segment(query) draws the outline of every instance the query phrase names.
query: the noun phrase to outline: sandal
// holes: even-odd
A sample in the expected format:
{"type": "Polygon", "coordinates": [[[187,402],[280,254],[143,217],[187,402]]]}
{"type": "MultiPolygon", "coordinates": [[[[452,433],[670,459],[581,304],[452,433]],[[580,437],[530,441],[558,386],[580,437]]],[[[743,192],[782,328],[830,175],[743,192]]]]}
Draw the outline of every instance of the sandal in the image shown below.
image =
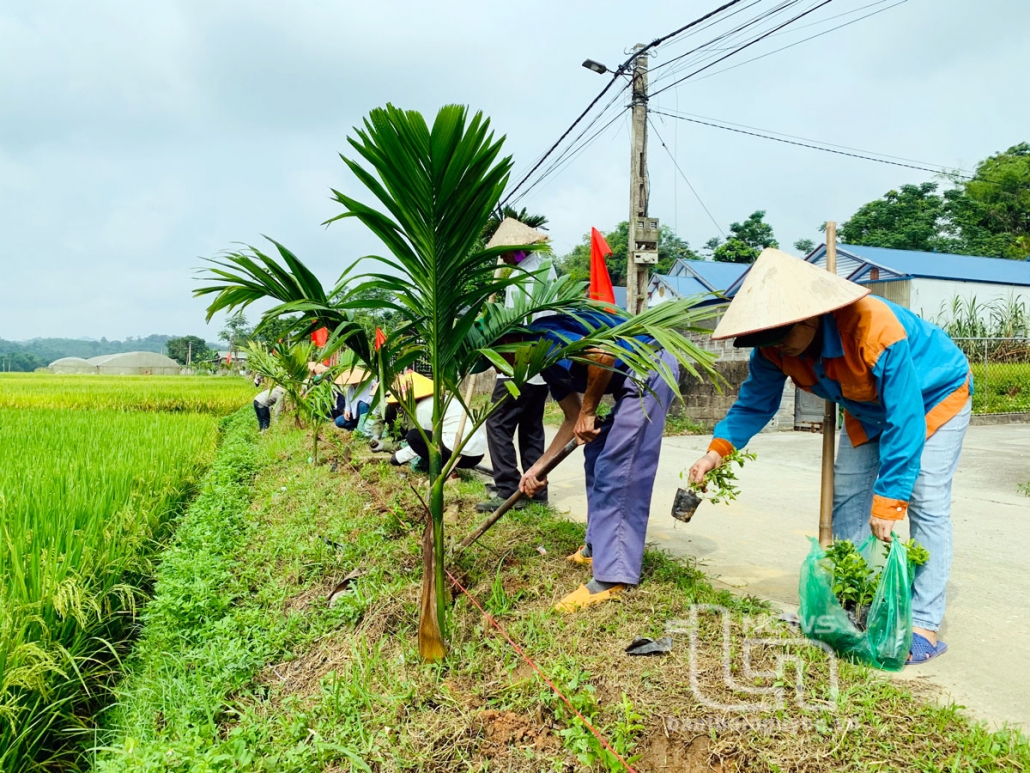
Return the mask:
{"type": "Polygon", "coordinates": [[[925,637],[917,633],[913,633],[911,651],[905,665],[919,665],[938,657],[946,652],[948,648],[944,642],[938,641],[935,646],[925,637]]]}
{"type": "Polygon", "coordinates": [[[593,561],[592,557],[585,557],[582,553],[586,546],[584,545],[578,548],[573,554],[567,556],[566,560],[572,563],[585,566],[592,566],[593,561]]]}
{"type": "Polygon", "coordinates": [[[554,610],[563,614],[570,614],[579,610],[606,602],[618,596],[627,587],[623,585],[617,585],[597,593],[591,593],[586,585],[582,585],[574,591],[563,598],[555,605],[554,610]]]}

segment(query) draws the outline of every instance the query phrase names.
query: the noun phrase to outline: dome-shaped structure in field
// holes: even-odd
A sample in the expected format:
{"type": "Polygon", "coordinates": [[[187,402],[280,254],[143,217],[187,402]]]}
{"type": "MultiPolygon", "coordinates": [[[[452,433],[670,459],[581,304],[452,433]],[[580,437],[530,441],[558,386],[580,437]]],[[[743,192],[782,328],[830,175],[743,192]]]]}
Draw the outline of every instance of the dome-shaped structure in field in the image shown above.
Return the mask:
{"type": "Polygon", "coordinates": [[[98,356],[85,360],[78,358],[63,358],[51,364],[50,370],[54,372],[87,372],[111,375],[179,375],[183,367],[174,360],[162,354],[144,351],[138,351],[98,356]],[[85,366],[85,370],[57,370],[57,365],[75,360],[79,367],[85,366]]]}
{"type": "Polygon", "coordinates": [[[69,374],[94,374],[98,373],[97,367],[85,359],[78,357],[63,357],[51,363],[48,368],[52,373],[69,374]]]}

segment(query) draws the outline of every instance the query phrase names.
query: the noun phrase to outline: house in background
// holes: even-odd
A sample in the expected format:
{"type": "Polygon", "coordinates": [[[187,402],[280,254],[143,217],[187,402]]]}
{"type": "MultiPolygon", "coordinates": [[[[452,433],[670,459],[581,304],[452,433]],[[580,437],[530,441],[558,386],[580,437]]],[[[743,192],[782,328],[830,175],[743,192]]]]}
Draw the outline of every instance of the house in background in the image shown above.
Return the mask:
{"type": "MultiPolygon", "coordinates": [[[[1030,262],[1013,260],[846,245],[837,246],[837,274],[869,288],[871,293],[908,308],[927,319],[936,320],[957,296],[967,302],[974,297],[979,305],[1021,297],[1030,303],[1030,262]]],[[[745,279],[750,266],[740,264],[679,260],[668,275],[653,275],[648,288],[649,306],[680,298],[706,294],[702,304],[715,304],[733,298],[745,279]]],[[[727,383],[721,391],[692,379],[684,379],[680,386],[684,398],[682,410],[694,421],[709,425],[721,419],[735,399],[739,387],[747,375],[746,363],[751,350],[734,348],[731,341],[712,341],[710,336],[693,333],[693,341],[717,355],[716,367],[727,383]]],[[[822,425],[823,401],[794,387],[788,379],[780,409],[770,429],[811,429],[822,425]]],[[[803,259],[826,269],[826,246],[821,245],[803,259]]],[[[704,324],[714,327],[717,317],[704,324]]]]}
{"type": "MultiPolygon", "coordinates": [[[[990,303],[1020,296],[1030,302],[1030,261],[913,251],[840,244],[837,248],[837,272],[839,276],[869,287],[871,293],[910,309],[924,318],[933,320],[950,307],[955,297],[968,301],[975,296],[977,303],[990,303]]],[[[821,245],[806,257],[807,262],[826,268],[826,246],[821,245]]],[[[728,292],[731,297],[743,282],[743,275],[728,292]]]]}
{"type": "Polygon", "coordinates": [[[666,301],[701,295],[710,301],[715,299],[736,283],[750,266],[742,264],[680,259],[674,265],[668,274],[653,274],[648,285],[648,307],[655,306],[666,301]]]}

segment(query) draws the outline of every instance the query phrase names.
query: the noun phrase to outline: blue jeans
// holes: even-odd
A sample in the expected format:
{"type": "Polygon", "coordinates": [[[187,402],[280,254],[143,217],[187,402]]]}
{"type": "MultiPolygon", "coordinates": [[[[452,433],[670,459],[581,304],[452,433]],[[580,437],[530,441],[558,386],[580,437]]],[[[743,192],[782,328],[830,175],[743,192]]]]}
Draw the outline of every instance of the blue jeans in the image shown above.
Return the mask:
{"type": "Polygon", "coordinates": [[[357,413],[349,419],[345,419],[343,415],[338,416],[334,422],[337,427],[342,429],[351,430],[357,429],[360,421],[363,416],[369,412],[370,408],[368,403],[361,401],[357,403],[357,413]]]}
{"type": "MultiPolygon", "coordinates": [[[[970,402],[961,412],[943,425],[926,441],[921,459],[921,467],[908,507],[911,537],[929,550],[930,557],[927,563],[915,570],[913,590],[913,626],[933,631],[939,630],[945,611],[945,593],[952,560],[952,527],[950,515],[952,481],[958,465],[962,444],[970,419],[970,402]]],[[[833,511],[834,539],[848,539],[858,545],[871,534],[869,520],[872,506],[873,486],[879,471],[879,440],[875,440],[854,448],[844,432],[841,437],[836,460],[833,511]]]]}

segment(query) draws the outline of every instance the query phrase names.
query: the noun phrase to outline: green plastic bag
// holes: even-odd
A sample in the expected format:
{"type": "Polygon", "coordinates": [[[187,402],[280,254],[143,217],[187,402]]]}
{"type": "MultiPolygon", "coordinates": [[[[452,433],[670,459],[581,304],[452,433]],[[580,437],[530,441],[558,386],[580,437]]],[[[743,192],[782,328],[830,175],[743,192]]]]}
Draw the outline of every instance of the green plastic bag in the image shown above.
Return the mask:
{"type": "Polygon", "coordinates": [[[873,571],[883,567],[875,594],[867,613],[865,631],[856,626],[833,593],[833,581],[826,554],[816,539],[811,539],[812,548],[801,569],[799,590],[800,600],[799,616],[802,630],[807,637],[826,644],[842,657],[887,671],[899,671],[904,666],[911,648],[912,634],[912,610],[911,573],[906,549],[897,536],[893,536],[888,555],[884,560],[880,541],[872,535],[858,548],[873,571]]]}

